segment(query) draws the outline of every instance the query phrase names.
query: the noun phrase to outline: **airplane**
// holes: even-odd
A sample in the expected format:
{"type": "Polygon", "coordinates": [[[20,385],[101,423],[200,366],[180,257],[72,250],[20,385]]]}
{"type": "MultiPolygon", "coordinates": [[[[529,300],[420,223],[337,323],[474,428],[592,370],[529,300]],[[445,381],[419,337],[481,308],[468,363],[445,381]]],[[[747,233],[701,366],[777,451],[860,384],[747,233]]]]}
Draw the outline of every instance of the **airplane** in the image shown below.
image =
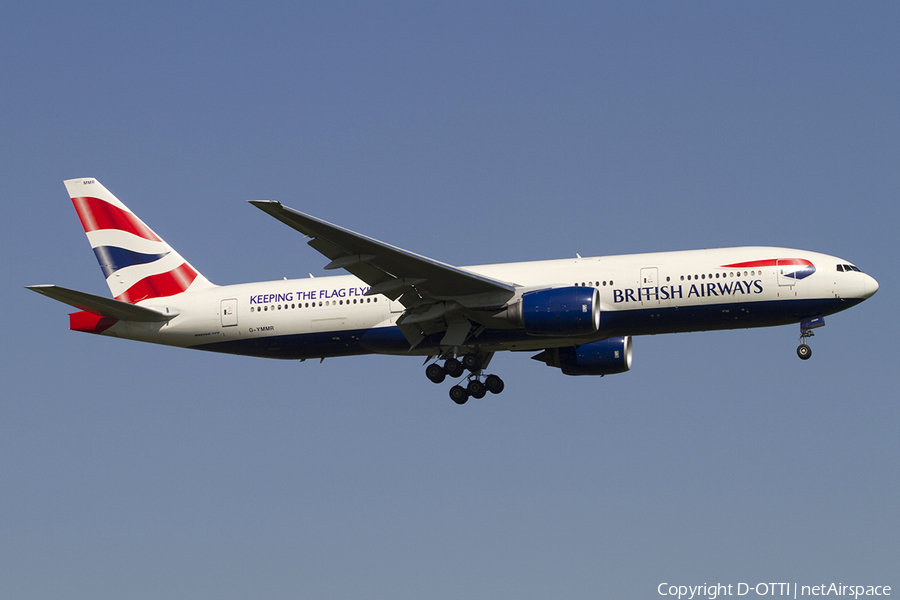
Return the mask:
{"type": "Polygon", "coordinates": [[[498,375],[485,372],[497,351],[538,352],[532,358],[569,375],[610,375],[631,369],[634,336],[800,324],[799,358],[806,360],[813,354],[807,342],[827,316],[849,308],[876,294],[878,282],[845,259],[814,252],[776,247],[742,247],[564,259],[458,267],[410,252],[291,209],[276,201],[254,200],[249,203],[309,238],[308,244],[329,259],[326,270],[344,270],[347,275],[215,286],[93,177],[64,181],[114,299],[52,285],[33,285],[26,288],[79,309],[70,315],[70,330],[180,347],[258,357],[300,360],[371,354],[425,357],[425,376],[434,383],[459,378],[448,394],[457,404],[503,391],[505,384],[498,375]]]}

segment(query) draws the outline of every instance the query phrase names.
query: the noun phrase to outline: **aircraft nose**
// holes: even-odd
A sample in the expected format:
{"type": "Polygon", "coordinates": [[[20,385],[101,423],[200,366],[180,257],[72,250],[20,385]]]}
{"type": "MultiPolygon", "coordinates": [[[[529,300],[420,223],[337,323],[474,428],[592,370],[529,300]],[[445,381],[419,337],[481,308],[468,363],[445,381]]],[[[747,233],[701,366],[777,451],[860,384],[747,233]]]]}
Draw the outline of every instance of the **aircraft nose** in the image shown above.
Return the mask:
{"type": "Polygon", "coordinates": [[[879,287],[877,280],[867,274],[863,274],[865,275],[863,299],[867,299],[873,295],[878,291],[879,287]]]}

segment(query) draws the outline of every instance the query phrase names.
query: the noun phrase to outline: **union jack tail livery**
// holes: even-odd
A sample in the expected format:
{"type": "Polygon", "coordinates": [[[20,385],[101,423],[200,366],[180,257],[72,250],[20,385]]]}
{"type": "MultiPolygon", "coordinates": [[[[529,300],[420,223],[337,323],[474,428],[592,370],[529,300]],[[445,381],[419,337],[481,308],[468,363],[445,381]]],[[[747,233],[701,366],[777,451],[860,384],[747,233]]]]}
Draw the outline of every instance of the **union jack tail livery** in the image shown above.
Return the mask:
{"type": "Polygon", "coordinates": [[[201,289],[213,285],[100,183],[95,178],[78,178],[64,182],[114,298],[132,304],[149,299],[171,296],[193,289],[201,289]]]}

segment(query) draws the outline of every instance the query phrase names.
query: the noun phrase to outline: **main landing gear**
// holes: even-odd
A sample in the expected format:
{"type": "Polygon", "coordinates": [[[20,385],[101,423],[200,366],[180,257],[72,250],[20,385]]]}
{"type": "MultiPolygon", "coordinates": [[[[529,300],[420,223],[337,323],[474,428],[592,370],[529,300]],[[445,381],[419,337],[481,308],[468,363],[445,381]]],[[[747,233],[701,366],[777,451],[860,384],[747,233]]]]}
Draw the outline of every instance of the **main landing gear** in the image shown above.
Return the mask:
{"type": "Polygon", "coordinates": [[[483,398],[487,392],[498,394],[502,392],[505,386],[503,380],[499,376],[491,374],[484,376],[482,368],[485,361],[478,354],[470,353],[463,356],[461,360],[454,357],[447,358],[442,366],[437,363],[431,363],[426,368],[426,378],[437,384],[442,383],[448,375],[453,378],[459,378],[465,371],[469,371],[466,385],[454,385],[450,390],[449,395],[454,402],[460,405],[466,403],[470,396],[478,399],[483,398]]]}

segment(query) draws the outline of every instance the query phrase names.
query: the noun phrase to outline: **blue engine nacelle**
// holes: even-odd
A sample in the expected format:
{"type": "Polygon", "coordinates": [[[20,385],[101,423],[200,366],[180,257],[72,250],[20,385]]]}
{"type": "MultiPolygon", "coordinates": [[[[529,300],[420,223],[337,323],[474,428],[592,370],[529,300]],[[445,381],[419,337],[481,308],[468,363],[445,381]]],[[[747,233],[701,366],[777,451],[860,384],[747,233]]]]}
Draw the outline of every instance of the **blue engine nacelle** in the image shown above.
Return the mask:
{"type": "Polygon", "coordinates": [[[540,290],[525,293],[519,302],[507,308],[503,316],[523,327],[528,334],[542,336],[565,336],[588,335],[598,332],[600,325],[600,309],[599,292],[595,287],[569,287],[540,290]]]}
{"type": "Polygon", "coordinates": [[[607,339],[577,346],[548,349],[532,358],[544,362],[549,366],[560,368],[565,375],[605,375],[626,372],[631,368],[632,358],[632,340],[630,336],[607,339]]]}

